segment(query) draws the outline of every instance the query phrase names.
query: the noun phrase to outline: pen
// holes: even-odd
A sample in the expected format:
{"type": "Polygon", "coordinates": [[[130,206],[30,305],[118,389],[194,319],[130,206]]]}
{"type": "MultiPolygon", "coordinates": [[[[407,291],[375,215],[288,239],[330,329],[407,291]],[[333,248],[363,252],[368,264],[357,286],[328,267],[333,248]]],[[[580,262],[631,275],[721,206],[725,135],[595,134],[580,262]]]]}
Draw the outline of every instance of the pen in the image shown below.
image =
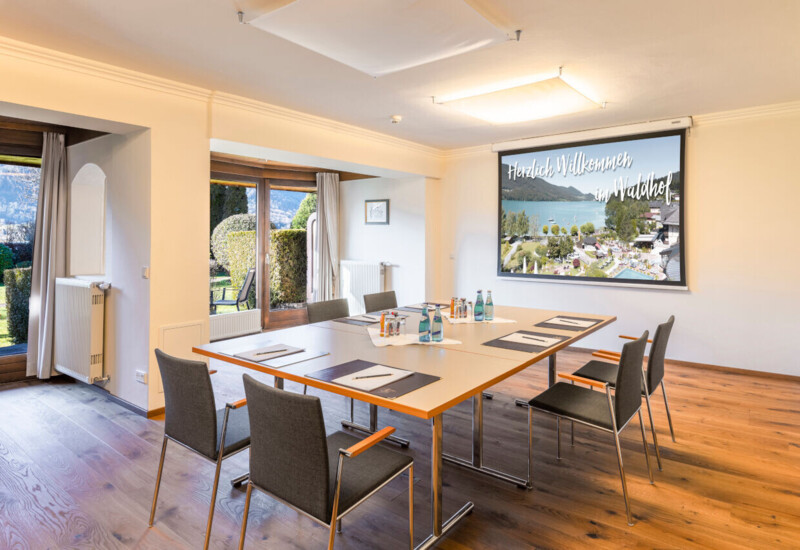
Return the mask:
{"type": "Polygon", "coordinates": [[[539,338],[527,336],[525,335],[519,335],[523,338],[536,341],[542,344],[547,344],[549,343],[539,338]]]}
{"type": "Polygon", "coordinates": [[[559,318],[558,320],[563,323],[572,325],[576,326],[580,326],[580,323],[574,321],[569,319],[559,318]]]}
{"type": "Polygon", "coordinates": [[[378,374],[362,376],[358,376],[354,377],[354,380],[365,379],[380,377],[391,376],[391,373],[386,373],[382,374],[378,374]]]}
{"type": "Polygon", "coordinates": [[[260,352],[259,352],[254,355],[258,356],[275,353],[287,351],[287,349],[277,349],[279,350],[275,350],[260,352]]]}

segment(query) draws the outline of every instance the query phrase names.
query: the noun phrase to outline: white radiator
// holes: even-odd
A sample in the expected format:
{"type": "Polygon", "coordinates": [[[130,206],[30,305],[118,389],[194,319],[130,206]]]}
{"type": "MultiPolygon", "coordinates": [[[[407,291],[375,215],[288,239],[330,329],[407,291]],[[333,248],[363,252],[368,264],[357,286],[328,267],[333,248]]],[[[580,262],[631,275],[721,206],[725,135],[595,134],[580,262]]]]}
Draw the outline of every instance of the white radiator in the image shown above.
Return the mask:
{"type": "Polygon", "coordinates": [[[340,264],[339,287],[340,297],[348,299],[349,310],[351,315],[366,313],[363,301],[363,295],[382,292],[384,287],[384,266],[380,263],[365,262],[348,260],[341,260],[340,264]]]}
{"type": "Polygon", "coordinates": [[[261,332],[261,309],[248,310],[228,313],[211,315],[209,323],[209,340],[213,341],[261,332]]]}
{"type": "Polygon", "coordinates": [[[105,296],[100,284],[96,282],[69,278],[57,278],[55,290],[55,370],[89,384],[104,378],[104,300],[105,296]]]}

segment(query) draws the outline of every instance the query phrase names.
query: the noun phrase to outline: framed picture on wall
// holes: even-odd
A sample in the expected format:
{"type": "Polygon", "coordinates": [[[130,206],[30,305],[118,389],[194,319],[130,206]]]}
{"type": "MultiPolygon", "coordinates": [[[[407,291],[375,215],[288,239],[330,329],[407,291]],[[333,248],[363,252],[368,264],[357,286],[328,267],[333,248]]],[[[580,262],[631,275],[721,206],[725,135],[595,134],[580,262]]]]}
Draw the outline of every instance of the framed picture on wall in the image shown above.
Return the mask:
{"type": "Polygon", "coordinates": [[[384,199],[382,200],[365,200],[365,224],[370,225],[389,225],[389,199],[384,199]]]}

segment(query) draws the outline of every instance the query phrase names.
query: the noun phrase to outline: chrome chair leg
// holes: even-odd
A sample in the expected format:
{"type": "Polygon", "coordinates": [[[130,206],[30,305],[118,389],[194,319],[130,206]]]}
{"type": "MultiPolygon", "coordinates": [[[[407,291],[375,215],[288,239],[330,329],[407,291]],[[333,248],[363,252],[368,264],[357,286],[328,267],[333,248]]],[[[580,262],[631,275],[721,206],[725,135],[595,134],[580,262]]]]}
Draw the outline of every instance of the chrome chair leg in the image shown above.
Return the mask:
{"type": "Polygon", "coordinates": [[[410,550],[414,550],[414,530],[413,526],[414,504],[414,500],[413,496],[414,490],[414,475],[413,462],[409,467],[408,471],[409,481],[409,546],[410,550]]]}
{"type": "Polygon", "coordinates": [[[222,448],[220,448],[219,456],[217,462],[214,481],[213,483],[210,507],[209,512],[205,537],[204,550],[208,550],[210,541],[210,536],[212,527],[214,512],[220,474],[222,461],[222,448]]]}
{"type": "Polygon", "coordinates": [[[642,412],[640,406],[638,413],[641,432],[643,444],[647,465],[650,482],[652,484],[654,484],[654,479],[650,461],[649,456],[648,447],[646,439],[644,423],[642,412]]]}
{"type": "Polygon", "coordinates": [[[162,475],[168,439],[165,434],[163,441],[158,470],[153,500],[151,507],[151,512],[149,520],[149,526],[152,527],[154,520],[154,516],[156,508],[162,475]]]}
{"type": "Polygon", "coordinates": [[[243,474],[238,477],[231,480],[230,482],[232,486],[232,487],[237,488],[245,484],[249,479],[249,472],[248,472],[244,474],[243,474]]]}
{"type": "Polygon", "coordinates": [[[647,391],[644,391],[651,430],[654,441],[655,452],[657,461],[657,466],[659,471],[663,471],[662,463],[661,459],[659,446],[658,444],[656,430],[655,430],[653,418],[649,396],[647,395],[647,391]]]}
{"type": "Polygon", "coordinates": [[[242,526],[240,535],[239,550],[243,550],[248,519],[251,498],[253,485],[252,482],[248,482],[246,496],[244,511],[243,510],[242,526]]]}
{"type": "Polygon", "coordinates": [[[355,422],[354,417],[354,398],[350,398],[350,422],[354,423],[355,422]]]}
{"type": "Polygon", "coordinates": [[[533,450],[532,446],[533,436],[533,410],[530,406],[528,409],[528,477],[526,486],[529,491],[533,488],[532,477],[533,479],[533,450]]]}
{"type": "Polygon", "coordinates": [[[214,513],[222,462],[224,455],[225,442],[228,420],[229,420],[230,408],[226,407],[222,427],[219,444],[216,468],[212,491],[211,499],[204,545],[204,550],[208,550],[209,545],[214,513]]]}
{"type": "Polygon", "coordinates": [[[560,417],[556,417],[557,423],[557,459],[560,460],[561,458],[561,429],[560,422],[561,418],[560,417]]]}
{"type": "Polygon", "coordinates": [[[342,520],[340,519],[336,521],[336,532],[340,534],[342,533],[342,520]]]}
{"type": "Polygon", "coordinates": [[[629,499],[626,482],[619,438],[618,433],[614,429],[614,436],[619,468],[623,491],[623,495],[625,503],[627,519],[628,526],[632,526],[634,525],[631,514],[629,499]]]}
{"type": "Polygon", "coordinates": [[[304,385],[303,390],[303,395],[307,395],[308,386],[306,385],[304,385]]]}
{"type": "Polygon", "coordinates": [[[667,398],[667,395],[664,382],[662,379],[661,386],[665,404],[671,436],[673,442],[676,442],[675,438],[672,420],[667,398]]]}

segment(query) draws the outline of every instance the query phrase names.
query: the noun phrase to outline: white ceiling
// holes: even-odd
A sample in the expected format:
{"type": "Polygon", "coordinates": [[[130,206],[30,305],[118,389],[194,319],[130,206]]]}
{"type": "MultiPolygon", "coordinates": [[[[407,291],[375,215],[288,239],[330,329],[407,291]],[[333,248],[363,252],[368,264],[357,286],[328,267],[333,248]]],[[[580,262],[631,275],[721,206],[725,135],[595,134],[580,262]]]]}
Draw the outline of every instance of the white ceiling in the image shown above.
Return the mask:
{"type": "Polygon", "coordinates": [[[375,79],[326,57],[239,22],[231,0],[0,0],[0,33],[5,36],[132,69],[217,90],[233,93],[446,149],[534,136],[783,102],[800,99],[800,0],[605,0],[495,0],[491,9],[524,31],[520,43],[511,41],[375,79]],[[494,126],[432,103],[431,96],[442,96],[535,74],[552,75],[564,64],[565,74],[595,98],[608,102],[606,109],[517,124],[494,126]],[[390,115],[402,114],[403,124],[389,124],[390,115]]]}

